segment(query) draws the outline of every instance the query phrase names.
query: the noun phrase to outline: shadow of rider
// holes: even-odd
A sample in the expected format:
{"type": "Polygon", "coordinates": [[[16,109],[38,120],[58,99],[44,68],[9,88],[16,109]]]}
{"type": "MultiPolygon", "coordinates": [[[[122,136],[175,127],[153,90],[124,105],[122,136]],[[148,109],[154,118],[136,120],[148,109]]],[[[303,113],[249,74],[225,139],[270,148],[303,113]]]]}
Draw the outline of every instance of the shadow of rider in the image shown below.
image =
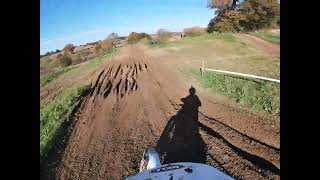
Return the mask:
{"type": "Polygon", "coordinates": [[[192,162],[205,163],[206,158],[206,146],[199,133],[199,128],[197,123],[198,119],[198,110],[201,105],[201,101],[195,93],[197,92],[193,86],[189,90],[189,95],[181,99],[183,103],[180,110],[178,111],[176,115],[172,116],[161,135],[156,147],[156,148],[160,155],[163,164],[178,162],[192,162]]]}

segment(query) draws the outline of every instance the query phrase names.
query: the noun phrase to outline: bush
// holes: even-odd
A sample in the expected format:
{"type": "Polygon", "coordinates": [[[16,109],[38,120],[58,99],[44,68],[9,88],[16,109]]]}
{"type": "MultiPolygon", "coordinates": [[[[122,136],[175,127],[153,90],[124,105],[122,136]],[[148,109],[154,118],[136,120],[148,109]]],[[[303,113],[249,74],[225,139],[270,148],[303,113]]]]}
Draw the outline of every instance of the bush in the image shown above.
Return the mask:
{"type": "Polygon", "coordinates": [[[192,27],[190,28],[185,28],[183,31],[186,36],[194,37],[195,36],[199,36],[205,34],[206,32],[203,28],[197,27],[192,27]]]}
{"type": "Polygon", "coordinates": [[[164,47],[166,45],[164,41],[161,41],[157,39],[155,40],[149,40],[147,41],[147,45],[149,45],[151,47],[164,47]]]}
{"type": "Polygon", "coordinates": [[[102,43],[97,43],[95,46],[95,51],[98,55],[100,53],[102,49],[101,44],[102,43]]]}
{"type": "Polygon", "coordinates": [[[159,29],[157,32],[157,37],[160,42],[162,42],[166,41],[171,37],[171,33],[168,31],[164,29],[159,29]]]}
{"type": "Polygon", "coordinates": [[[136,43],[143,39],[151,40],[152,39],[151,36],[146,33],[140,33],[132,32],[128,37],[127,42],[130,44],[136,43]]]}
{"type": "Polygon", "coordinates": [[[73,52],[75,48],[75,46],[74,45],[69,43],[70,44],[65,45],[65,46],[62,50],[65,52],[69,53],[73,53],[73,52]]]}
{"type": "Polygon", "coordinates": [[[77,54],[74,54],[71,58],[74,64],[76,64],[84,61],[86,59],[82,58],[82,57],[80,53],[75,53],[77,54]]]}
{"type": "Polygon", "coordinates": [[[59,66],[62,67],[66,67],[72,64],[72,60],[70,56],[71,55],[66,54],[62,55],[64,54],[59,54],[57,57],[58,63],[59,61],[59,66]]]}
{"type": "Polygon", "coordinates": [[[105,40],[104,40],[100,42],[101,48],[103,51],[104,51],[111,47],[115,47],[116,45],[116,40],[114,39],[107,39],[105,40]]]}

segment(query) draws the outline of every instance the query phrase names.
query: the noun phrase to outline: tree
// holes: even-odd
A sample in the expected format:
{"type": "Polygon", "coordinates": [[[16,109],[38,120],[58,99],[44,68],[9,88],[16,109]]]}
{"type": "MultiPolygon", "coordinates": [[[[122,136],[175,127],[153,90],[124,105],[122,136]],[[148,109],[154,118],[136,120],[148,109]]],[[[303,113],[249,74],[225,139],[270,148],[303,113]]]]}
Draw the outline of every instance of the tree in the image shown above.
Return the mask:
{"type": "Polygon", "coordinates": [[[267,27],[271,25],[271,22],[275,20],[277,15],[280,11],[280,7],[277,1],[278,0],[247,0],[241,4],[241,8],[243,8],[244,12],[245,12],[244,17],[241,23],[241,24],[245,29],[246,30],[256,30],[262,28],[267,27]]]}
{"type": "Polygon", "coordinates": [[[208,4],[207,6],[212,9],[217,9],[217,11],[228,8],[233,8],[238,4],[236,3],[240,1],[238,0],[208,0],[208,4]]]}
{"type": "Polygon", "coordinates": [[[216,17],[211,20],[208,25],[207,30],[209,32],[216,31],[223,32],[227,31],[236,32],[243,30],[248,31],[254,30],[270,26],[272,22],[276,20],[277,15],[280,11],[280,7],[276,0],[246,0],[239,4],[235,4],[239,1],[235,1],[219,0],[221,1],[216,0],[212,0],[212,4],[208,7],[217,9],[216,13],[217,13],[216,17]]]}

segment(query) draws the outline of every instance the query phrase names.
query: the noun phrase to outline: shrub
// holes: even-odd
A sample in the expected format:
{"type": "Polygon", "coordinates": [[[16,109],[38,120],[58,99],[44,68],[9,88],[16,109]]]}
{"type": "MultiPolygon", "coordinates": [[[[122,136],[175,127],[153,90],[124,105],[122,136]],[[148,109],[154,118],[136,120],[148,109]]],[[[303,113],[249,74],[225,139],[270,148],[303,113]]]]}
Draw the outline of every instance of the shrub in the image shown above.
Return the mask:
{"type": "Polygon", "coordinates": [[[64,45],[66,46],[62,49],[64,52],[71,53],[72,53],[75,48],[75,46],[74,45],[69,43],[70,44],[64,45]]]}
{"type": "Polygon", "coordinates": [[[157,37],[159,41],[164,42],[162,41],[166,41],[171,37],[171,33],[168,31],[164,29],[159,29],[157,32],[157,37]]]}
{"type": "Polygon", "coordinates": [[[100,42],[101,48],[103,51],[107,50],[108,48],[116,46],[116,40],[112,39],[106,39],[100,42]]]}
{"type": "Polygon", "coordinates": [[[95,46],[95,51],[98,55],[100,53],[102,49],[101,44],[102,43],[97,43],[95,46]]]}
{"type": "Polygon", "coordinates": [[[136,43],[143,39],[151,40],[152,39],[151,36],[146,33],[140,33],[132,32],[128,37],[127,42],[130,44],[136,43]]]}
{"type": "Polygon", "coordinates": [[[74,64],[75,63],[76,64],[81,62],[84,61],[84,60],[80,54],[81,53],[77,53],[75,54],[71,57],[71,58],[74,64]]]}
{"type": "Polygon", "coordinates": [[[59,63],[60,67],[66,67],[72,64],[72,60],[70,56],[71,55],[65,54],[58,54],[57,59],[59,63]]]}
{"type": "Polygon", "coordinates": [[[205,30],[203,28],[197,27],[192,27],[190,28],[185,28],[183,31],[186,36],[194,37],[195,36],[199,36],[205,34],[205,30]]]}
{"type": "Polygon", "coordinates": [[[152,38],[152,40],[148,40],[147,42],[147,46],[148,45],[151,47],[164,47],[166,45],[164,41],[161,41],[157,39],[153,40],[152,38]]]}

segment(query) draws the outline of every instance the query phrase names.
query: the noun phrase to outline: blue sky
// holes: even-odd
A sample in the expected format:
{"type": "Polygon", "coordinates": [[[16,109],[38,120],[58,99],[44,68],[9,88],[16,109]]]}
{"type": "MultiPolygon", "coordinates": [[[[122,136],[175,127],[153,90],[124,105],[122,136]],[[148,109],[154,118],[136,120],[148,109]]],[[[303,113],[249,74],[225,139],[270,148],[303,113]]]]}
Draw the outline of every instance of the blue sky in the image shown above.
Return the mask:
{"type": "Polygon", "coordinates": [[[63,48],[65,44],[70,43],[77,45],[99,40],[106,38],[109,33],[114,32],[120,35],[127,35],[131,32],[141,32],[154,33],[160,28],[164,28],[171,31],[182,31],[184,28],[194,26],[206,27],[209,21],[214,15],[214,11],[206,7],[208,0],[40,0],[40,53],[43,54],[48,51],[59,49],[63,48]]]}

